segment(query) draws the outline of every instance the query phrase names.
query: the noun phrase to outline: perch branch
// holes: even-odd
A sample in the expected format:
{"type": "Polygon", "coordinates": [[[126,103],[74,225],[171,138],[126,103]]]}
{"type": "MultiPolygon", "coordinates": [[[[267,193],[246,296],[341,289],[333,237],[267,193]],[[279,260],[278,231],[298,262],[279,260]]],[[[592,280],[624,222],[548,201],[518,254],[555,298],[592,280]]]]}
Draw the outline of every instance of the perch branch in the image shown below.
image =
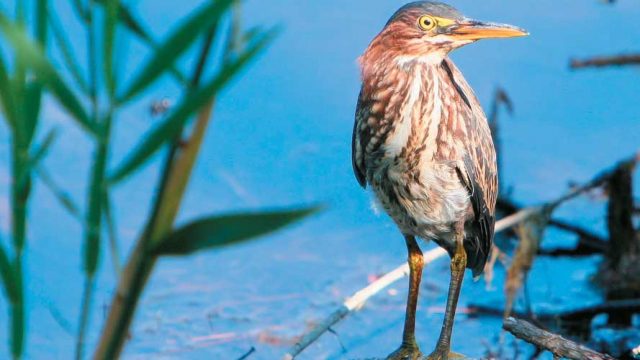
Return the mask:
{"type": "Polygon", "coordinates": [[[572,59],[570,63],[570,69],[577,69],[591,67],[604,67],[613,66],[636,65],[640,65],[640,54],[630,54],[628,55],[606,56],[596,57],[584,60],[572,59]]]}
{"type": "Polygon", "coordinates": [[[560,336],[538,328],[530,323],[510,317],[506,319],[503,324],[503,328],[519,338],[540,348],[546,349],[554,354],[554,356],[576,360],[615,360],[611,356],[597,352],[560,336]]]}
{"type": "MultiPolygon", "coordinates": [[[[352,312],[360,309],[372,297],[395,282],[406,276],[409,272],[408,264],[404,263],[359,291],[349,298],[336,310],[309,331],[301,336],[299,341],[295,343],[283,357],[283,360],[292,360],[333,326],[352,312]]],[[[597,175],[589,182],[579,187],[574,187],[560,197],[541,206],[536,206],[523,209],[496,222],[495,227],[495,233],[501,232],[545,211],[551,210],[563,203],[576,197],[581,194],[601,185],[621,166],[628,166],[634,164],[640,160],[640,152],[627,159],[622,161],[612,170],[608,170],[597,175]]],[[[445,250],[437,248],[424,254],[425,265],[447,254],[445,250]]]]}

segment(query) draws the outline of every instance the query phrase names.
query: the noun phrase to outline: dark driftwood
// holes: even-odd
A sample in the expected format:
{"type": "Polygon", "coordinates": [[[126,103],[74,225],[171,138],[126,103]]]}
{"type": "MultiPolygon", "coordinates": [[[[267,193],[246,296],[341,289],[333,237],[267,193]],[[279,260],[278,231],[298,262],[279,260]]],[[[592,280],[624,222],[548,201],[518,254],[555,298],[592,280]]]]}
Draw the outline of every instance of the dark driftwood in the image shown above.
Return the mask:
{"type": "MultiPolygon", "coordinates": [[[[607,294],[607,300],[616,300],[632,298],[639,296],[633,280],[619,281],[614,280],[625,273],[625,269],[635,262],[635,259],[640,258],[640,236],[636,235],[636,230],[632,219],[634,206],[633,191],[633,179],[634,163],[620,168],[615,171],[608,184],[609,201],[607,214],[608,226],[610,237],[610,246],[606,254],[606,260],[600,276],[605,281],[599,281],[605,287],[607,294]]],[[[611,325],[631,326],[632,320],[632,313],[620,313],[610,315],[608,321],[611,325]]]]}
{"type": "Polygon", "coordinates": [[[549,351],[558,357],[576,360],[614,360],[614,358],[608,355],[600,353],[555,334],[542,330],[528,322],[510,317],[506,319],[503,324],[503,328],[519,338],[538,347],[549,351]]]}
{"type": "MultiPolygon", "coordinates": [[[[569,334],[582,337],[588,337],[591,329],[590,326],[594,317],[600,314],[606,314],[610,317],[625,316],[640,313],[640,299],[629,299],[627,300],[620,300],[608,301],[604,303],[557,313],[537,313],[534,318],[531,314],[519,312],[511,312],[516,317],[530,322],[541,328],[558,330],[565,335],[569,334]]],[[[468,305],[469,313],[476,316],[481,316],[502,317],[504,313],[504,309],[473,304],[468,305]]]]}
{"type": "Polygon", "coordinates": [[[591,67],[604,67],[613,66],[636,65],[640,65],[640,54],[631,54],[629,55],[607,56],[596,57],[588,59],[582,60],[572,59],[570,63],[571,69],[577,69],[591,67]]]}
{"type": "Polygon", "coordinates": [[[621,167],[615,171],[608,184],[608,191],[610,200],[608,205],[607,218],[611,245],[607,254],[610,269],[616,271],[623,257],[640,250],[636,248],[637,239],[632,218],[633,208],[633,192],[632,188],[633,176],[632,174],[634,165],[633,166],[621,167]]]}
{"type": "MultiPolygon", "coordinates": [[[[562,249],[554,249],[550,250],[540,249],[538,254],[548,256],[586,256],[594,254],[604,253],[608,247],[608,240],[588,230],[574,224],[558,219],[551,218],[548,223],[551,226],[564,231],[570,232],[578,236],[578,242],[575,248],[562,249]]],[[[500,198],[497,204],[497,208],[507,214],[511,214],[519,211],[523,207],[508,199],[500,198]]]]}

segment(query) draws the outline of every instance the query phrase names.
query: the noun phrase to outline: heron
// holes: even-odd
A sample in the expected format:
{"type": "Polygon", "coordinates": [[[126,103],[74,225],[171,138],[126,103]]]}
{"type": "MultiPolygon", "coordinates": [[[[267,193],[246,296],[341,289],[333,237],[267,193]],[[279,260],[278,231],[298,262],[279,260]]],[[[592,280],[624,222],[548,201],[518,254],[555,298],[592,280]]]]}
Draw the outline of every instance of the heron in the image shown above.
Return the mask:
{"type": "Polygon", "coordinates": [[[451,6],[439,2],[420,1],[407,4],[393,14],[382,30],[371,42],[359,60],[362,84],[357,104],[352,141],[352,161],[356,179],[363,188],[370,187],[380,205],[395,223],[404,237],[408,252],[409,287],[402,343],[398,349],[389,355],[388,359],[424,359],[416,341],[415,332],[416,310],[424,260],[417,239],[434,242],[448,252],[451,258],[451,275],[444,319],[436,347],[426,359],[439,360],[457,356],[450,351],[453,323],[460,291],[466,268],[470,268],[475,278],[482,273],[493,243],[498,179],[495,148],[485,114],[474,92],[460,71],[447,55],[453,50],[484,38],[506,38],[529,35],[525,30],[511,25],[477,21],[464,16],[451,6]]]}

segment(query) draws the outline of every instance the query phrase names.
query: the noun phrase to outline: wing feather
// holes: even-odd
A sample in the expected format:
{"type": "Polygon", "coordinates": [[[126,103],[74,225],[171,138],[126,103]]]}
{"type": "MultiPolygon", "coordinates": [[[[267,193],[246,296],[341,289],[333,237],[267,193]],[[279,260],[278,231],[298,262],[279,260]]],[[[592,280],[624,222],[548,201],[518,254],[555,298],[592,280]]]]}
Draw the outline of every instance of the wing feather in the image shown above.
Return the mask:
{"type": "Polygon", "coordinates": [[[366,188],[366,175],[364,155],[364,145],[360,135],[367,119],[368,107],[365,100],[363,98],[363,92],[361,89],[356,109],[355,118],[352,136],[352,165],[355,176],[359,184],[364,188],[366,188]]]}

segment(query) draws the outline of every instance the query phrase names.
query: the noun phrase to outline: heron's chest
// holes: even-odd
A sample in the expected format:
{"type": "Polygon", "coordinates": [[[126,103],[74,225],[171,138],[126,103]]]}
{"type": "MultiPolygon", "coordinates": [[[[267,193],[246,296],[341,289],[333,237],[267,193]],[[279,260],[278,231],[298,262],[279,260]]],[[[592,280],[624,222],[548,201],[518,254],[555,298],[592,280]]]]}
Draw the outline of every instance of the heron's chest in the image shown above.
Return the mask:
{"type": "Polygon", "coordinates": [[[388,121],[381,124],[388,127],[375,132],[381,136],[379,148],[366,154],[367,172],[368,180],[381,204],[400,226],[406,230],[413,228],[427,228],[434,233],[446,232],[449,225],[468,213],[469,203],[468,193],[461,183],[455,170],[456,163],[460,157],[456,148],[457,144],[448,128],[452,114],[449,109],[450,95],[443,87],[443,79],[436,75],[421,71],[412,74],[403,91],[389,101],[386,112],[388,121]]]}
{"type": "MultiPolygon", "coordinates": [[[[382,116],[378,113],[370,118],[375,120],[376,115],[383,117],[372,127],[379,126],[372,134],[378,138],[370,143],[379,145],[365,150],[366,163],[372,177],[387,177],[401,182],[400,177],[408,176],[415,178],[438,171],[436,163],[458,160],[459,155],[455,148],[458,144],[452,135],[452,131],[449,127],[451,118],[449,93],[443,87],[443,80],[438,75],[422,70],[411,72],[402,86],[388,99],[382,116]]],[[[423,179],[428,183],[429,177],[423,179]]]]}

